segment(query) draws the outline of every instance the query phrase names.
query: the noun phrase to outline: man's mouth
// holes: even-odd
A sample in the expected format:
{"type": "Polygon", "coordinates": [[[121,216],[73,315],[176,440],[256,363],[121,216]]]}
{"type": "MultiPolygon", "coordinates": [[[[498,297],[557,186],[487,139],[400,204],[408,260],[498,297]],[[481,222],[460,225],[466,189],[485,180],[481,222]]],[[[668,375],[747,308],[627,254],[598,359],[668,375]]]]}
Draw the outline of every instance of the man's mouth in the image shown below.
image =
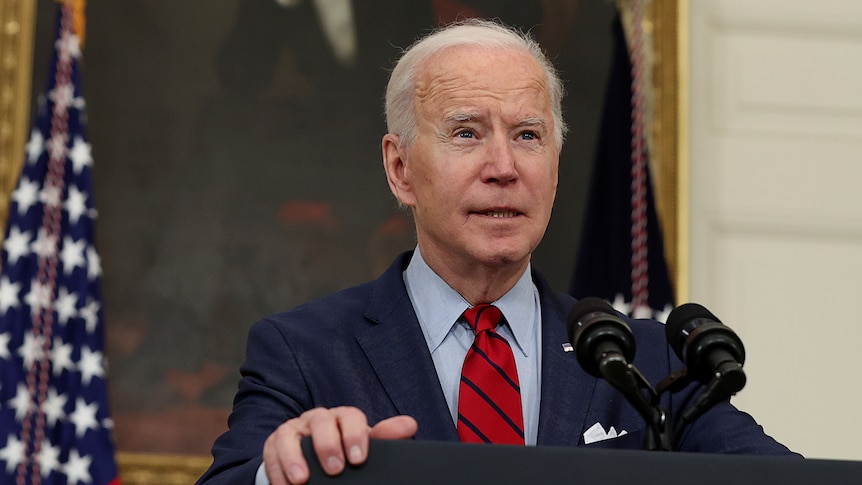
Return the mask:
{"type": "Polygon", "coordinates": [[[498,218],[511,218],[516,216],[520,213],[510,210],[493,210],[484,213],[484,215],[491,217],[498,218]]]}

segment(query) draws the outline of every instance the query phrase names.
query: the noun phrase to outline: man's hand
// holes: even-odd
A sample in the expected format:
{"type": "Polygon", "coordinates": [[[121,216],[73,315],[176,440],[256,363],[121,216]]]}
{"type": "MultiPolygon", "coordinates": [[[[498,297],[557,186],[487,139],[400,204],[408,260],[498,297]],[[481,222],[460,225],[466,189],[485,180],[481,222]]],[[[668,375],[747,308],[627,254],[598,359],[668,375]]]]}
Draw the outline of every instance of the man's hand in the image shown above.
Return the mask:
{"type": "Polygon", "coordinates": [[[300,440],[307,435],[312,438],[315,452],[325,472],[331,476],[342,472],[345,466],[345,457],[350,464],[357,465],[363,463],[367,456],[369,439],[404,439],[412,437],[417,431],[418,425],[414,418],[407,416],[397,416],[380,421],[373,427],[369,427],[364,413],[355,407],[339,407],[330,409],[316,408],[305,412],[298,417],[287,421],[274,431],[266,440],[263,452],[266,473],[271,485],[305,484],[309,477],[309,469],[301,451],[300,440]]]}

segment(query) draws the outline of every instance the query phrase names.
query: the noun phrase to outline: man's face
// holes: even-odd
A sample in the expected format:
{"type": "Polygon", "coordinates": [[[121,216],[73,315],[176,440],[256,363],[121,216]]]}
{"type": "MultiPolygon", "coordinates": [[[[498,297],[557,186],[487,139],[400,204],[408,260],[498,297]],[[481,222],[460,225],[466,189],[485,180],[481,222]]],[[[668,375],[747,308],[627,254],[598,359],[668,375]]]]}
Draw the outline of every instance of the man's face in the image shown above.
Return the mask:
{"type": "Polygon", "coordinates": [[[559,153],[546,81],[541,67],[528,53],[509,49],[490,50],[473,47],[455,47],[425,63],[419,74],[416,92],[417,137],[407,149],[398,151],[402,165],[403,188],[392,187],[400,201],[413,209],[419,245],[426,260],[471,267],[476,266],[525,265],[543,236],[549,220],[557,186],[559,153]]]}

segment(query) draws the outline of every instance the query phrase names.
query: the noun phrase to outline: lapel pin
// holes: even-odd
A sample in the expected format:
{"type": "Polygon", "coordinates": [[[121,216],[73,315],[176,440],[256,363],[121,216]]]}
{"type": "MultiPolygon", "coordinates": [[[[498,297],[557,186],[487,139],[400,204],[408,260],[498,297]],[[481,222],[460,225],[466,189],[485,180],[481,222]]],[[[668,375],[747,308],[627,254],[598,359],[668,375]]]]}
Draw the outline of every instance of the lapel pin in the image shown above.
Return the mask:
{"type": "Polygon", "coordinates": [[[573,352],[574,350],[573,346],[571,345],[572,344],[567,342],[562,344],[562,349],[563,347],[564,352],[573,352]]]}

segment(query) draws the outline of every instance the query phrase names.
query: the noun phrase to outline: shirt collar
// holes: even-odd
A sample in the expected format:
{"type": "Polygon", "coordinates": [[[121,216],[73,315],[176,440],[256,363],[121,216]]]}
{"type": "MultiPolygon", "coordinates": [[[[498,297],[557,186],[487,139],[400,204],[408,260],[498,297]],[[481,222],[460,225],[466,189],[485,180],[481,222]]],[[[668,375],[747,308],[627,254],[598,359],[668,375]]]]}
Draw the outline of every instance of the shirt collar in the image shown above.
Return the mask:
{"type": "Polygon", "coordinates": [[[538,298],[538,291],[532,279],[530,264],[513,288],[492,304],[499,308],[508,322],[517,346],[526,357],[528,355],[528,343],[536,335],[534,326],[538,319],[535,315],[539,307],[538,298]]]}
{"type": "MultiPolygon", "coordinates": [[[[438,347],[466,309],[471,305],[428,266],[417,246],[410,262],[403,275],[406,287],[427,342],[432,352],[438,347]]],[[[530,264],[513,287],[493,304],[499,308],[505,317],[519,350],[526,356],[531,335],[535,335],[536,312],[538,307],[538,292],[531,278],[530,264]]]]}

